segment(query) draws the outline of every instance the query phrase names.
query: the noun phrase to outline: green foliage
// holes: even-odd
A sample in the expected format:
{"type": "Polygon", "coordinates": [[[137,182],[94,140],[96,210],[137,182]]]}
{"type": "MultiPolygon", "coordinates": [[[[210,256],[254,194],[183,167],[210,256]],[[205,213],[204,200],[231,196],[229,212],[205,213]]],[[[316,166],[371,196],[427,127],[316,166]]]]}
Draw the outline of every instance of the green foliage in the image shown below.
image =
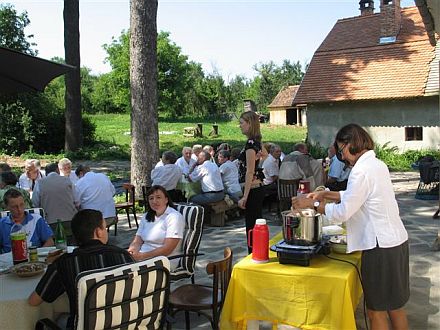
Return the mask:
{"type": "Polygon", "coordinates": [[[383,145],[377,144],[375,146],[375,152],[377,157],[386,163],[390,170],[395,171],[407,170],[411,169],[411,164],[415,163],[418,159],[425,156],[430,155],[434,156],[436,159],[440,159],[440,152],[432,150],[408,150],[403,153],[399,153],[397,146],[390,146],[389,141],[383,145]]]}
{"type": "Polygon", "coordinates": [[[33,35],[25,35],[24,29],[29,25],[30,21],[26,11],[18,15],[13,5],[7,4],[6,5],[0,4],[0,46],[8,48],[31,55],[37,55],[37,51],[31,49],[31,46],[35,46],[36,44],[27,40],[33,38],[33,35]]]}

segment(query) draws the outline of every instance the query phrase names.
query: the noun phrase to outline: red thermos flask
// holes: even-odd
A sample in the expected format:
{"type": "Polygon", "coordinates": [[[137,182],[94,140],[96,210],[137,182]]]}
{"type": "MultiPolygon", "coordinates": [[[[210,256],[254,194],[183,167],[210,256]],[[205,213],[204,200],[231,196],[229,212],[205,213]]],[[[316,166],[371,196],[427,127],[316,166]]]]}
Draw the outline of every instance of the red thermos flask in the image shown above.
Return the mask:
{"type": "Polygon", "coordinates": [[[259,263],[263,263],[268,262],[269,258],[269,230],[265,219],[257,219],[254,228],[249,231],[248,239],[248,243],[249,247],[252,247],[252,261],[259,263]],[[252,246],[250,241],[252,235],[252,246]]]}

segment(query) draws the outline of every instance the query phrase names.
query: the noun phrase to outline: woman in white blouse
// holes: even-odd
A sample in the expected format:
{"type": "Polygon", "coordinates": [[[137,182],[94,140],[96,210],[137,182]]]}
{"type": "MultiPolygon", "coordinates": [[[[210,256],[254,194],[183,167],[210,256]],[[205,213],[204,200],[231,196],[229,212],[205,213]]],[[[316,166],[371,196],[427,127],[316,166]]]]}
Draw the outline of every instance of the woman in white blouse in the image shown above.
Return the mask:
{"type": "MultiPolygon", "coordinates": [[[[138,229],[134,239],[128,248],[128,252],[131,253],[135,260],[142,260],[151,258],[157,256],[171,256],[180,253],[181,244],[183,236],[185,224],[182,214],[173,208],[174,206],[165,189],[161,186],[156,185],[151,187],[147,194],[148,203],[149,207],[147,212],[142,218],[138,229]]],[[[171,261],[171,268],[175,268],[178,262],[178,258],[171,261]]]]}
{"type": "Polygon", "coordinates": [[[346,190],[338,192],[326,191],[309,193],[305,198],[292,198],[292,204],[295,209],[314,207],[317,212],[324,214],[333,222],[346,222],[347,234],[347,252],[362,251],[362,264],[361,268],[363,289],[372,329],[388,329],[388,318],[393,329],[408,329],[406,313],[403,307],[409,299],[409,270],[408,235],[399,215],[399,211],[387,165],[375,157],[374,142],[366,131],[361,127],[355,124],[349,124],[340,129],[336,136],[335,142],[336,154],[341,161],[348,163],[352,167],[346,190]],[[325,203],[328,199],[336,203],[325,203]]]}

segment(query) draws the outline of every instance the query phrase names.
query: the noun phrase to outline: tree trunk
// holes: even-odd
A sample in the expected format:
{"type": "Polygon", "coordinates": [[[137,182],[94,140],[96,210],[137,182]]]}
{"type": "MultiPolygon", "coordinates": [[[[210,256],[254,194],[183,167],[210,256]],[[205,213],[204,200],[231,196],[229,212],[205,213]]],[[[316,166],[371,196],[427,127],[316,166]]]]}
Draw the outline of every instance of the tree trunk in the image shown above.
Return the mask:
{"type": "Polygon", "coordinates": [[[74,151],[81,147],[83,142],[81,106],[80,77],[80,54],[79,31],[79,0],[65,0],[63,13],[64,21],[64,37],[65,59],[66,63],[77,68],[68,72],[65,76],[65,84],[66,88],[65,95],[65,151],[74,151]]]}
{"type": "Polygon", "coordinates": [[[130,5],[130,74],[131,96],[132,113],[131,114],[131,182],[136,186],[137,194],[140,194],[142,185],[151,185],[151,171],[154,165],[159,160],[159,143],[158,124],[157,101],[157,25],[156,21],[158,4],[157,0],[131,0],[130,5]]]}

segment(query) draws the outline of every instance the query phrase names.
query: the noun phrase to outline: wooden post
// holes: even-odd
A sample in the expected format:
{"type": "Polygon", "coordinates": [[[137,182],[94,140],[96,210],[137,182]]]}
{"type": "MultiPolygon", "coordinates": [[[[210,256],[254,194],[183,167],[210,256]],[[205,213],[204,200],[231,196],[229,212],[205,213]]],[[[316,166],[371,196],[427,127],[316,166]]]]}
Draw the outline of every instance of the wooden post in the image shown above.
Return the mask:
{"type": "Polygon", "coordinates": [[[203,137],[203,131],[202,133],[203,128],[203,124],[199,123],[198,123],[196,127],[196,129],[195,136],[198,137],[203,137]]]}

